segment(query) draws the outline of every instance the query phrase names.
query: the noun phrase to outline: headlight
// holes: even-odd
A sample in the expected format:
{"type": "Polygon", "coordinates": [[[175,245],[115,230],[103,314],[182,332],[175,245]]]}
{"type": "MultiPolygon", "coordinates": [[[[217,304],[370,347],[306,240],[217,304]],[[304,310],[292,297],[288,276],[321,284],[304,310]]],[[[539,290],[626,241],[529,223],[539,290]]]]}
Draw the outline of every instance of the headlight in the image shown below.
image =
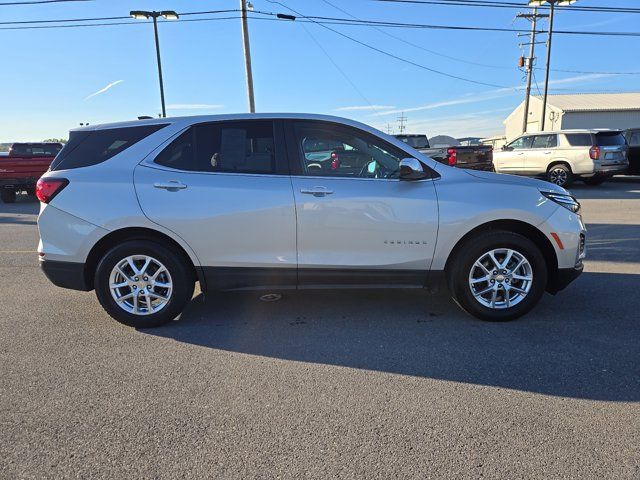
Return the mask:
{"type": "Polygon", "coordinates": [[[575,213],[578,213],[580,209],[580,205],[576,198],[568,194],[550,191],[542,191],[541,189],[540,193],[550,200],[562,206],[575,213]]]}

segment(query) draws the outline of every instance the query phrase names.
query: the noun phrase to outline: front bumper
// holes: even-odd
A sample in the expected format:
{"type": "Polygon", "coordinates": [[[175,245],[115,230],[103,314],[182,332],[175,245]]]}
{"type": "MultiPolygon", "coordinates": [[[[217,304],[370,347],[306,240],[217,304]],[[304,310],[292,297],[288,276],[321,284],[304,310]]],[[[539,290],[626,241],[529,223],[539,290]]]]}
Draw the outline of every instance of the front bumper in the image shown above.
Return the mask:
{"type": "Polygon", "coordinates": [[[50,260],[44,260],[40,259],[40,266],[46,277],[55,285],[59,287],[76,290],[87,291],[91,290],[88,285],[85,276],[85,265],[81,263],[69,262],[50,260]]]}
{"type": "Polygon", "coordinates": [[[582,273],[584,268],[582,263],[581,263],[573,268],[566,268],[558,269],[557,274],[547,287],[547,291],[552,294],[554,294],[564,289],[572,282],[578,278],[582,273]]]}

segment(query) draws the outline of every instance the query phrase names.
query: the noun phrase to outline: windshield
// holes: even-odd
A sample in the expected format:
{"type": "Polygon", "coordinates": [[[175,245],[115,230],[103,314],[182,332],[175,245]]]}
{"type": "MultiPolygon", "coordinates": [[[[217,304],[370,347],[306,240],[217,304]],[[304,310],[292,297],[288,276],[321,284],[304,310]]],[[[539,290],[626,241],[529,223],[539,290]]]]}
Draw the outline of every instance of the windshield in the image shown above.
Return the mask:
{"type": "Polygon", "coordinates": [[[429,145],[427,137],[423,135],[407,136],[400,136],[400,135],[396,137],[403,142],[414,148],[429,148],[429,145]]]}

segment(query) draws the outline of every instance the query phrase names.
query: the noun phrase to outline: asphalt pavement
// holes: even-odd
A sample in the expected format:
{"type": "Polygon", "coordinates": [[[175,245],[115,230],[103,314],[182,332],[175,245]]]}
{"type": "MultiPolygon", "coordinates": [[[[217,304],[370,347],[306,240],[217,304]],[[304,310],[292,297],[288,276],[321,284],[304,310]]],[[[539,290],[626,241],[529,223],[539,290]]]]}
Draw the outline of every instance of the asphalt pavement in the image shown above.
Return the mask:
{"type": "Polygon", "coordinates": [[[0,204],[0,478],[480,478],[640,478],[640,179],[588,187],[578,183],[572,190],[581,201],[588,230],[586,273],[557,296],[546,295],[540,305],[525,318],[506,324],[485,323],[465,315],[443,294],[430,296],[420,291],[291,292],[278,302],[262,303],[256,293],[197,294],[180,320],[159,329],[139,331],[119,325],[103,312],[93,294],[60,289],[50,284],[37,268],[37,201],[21,196],[15,205],[0,204]]]}

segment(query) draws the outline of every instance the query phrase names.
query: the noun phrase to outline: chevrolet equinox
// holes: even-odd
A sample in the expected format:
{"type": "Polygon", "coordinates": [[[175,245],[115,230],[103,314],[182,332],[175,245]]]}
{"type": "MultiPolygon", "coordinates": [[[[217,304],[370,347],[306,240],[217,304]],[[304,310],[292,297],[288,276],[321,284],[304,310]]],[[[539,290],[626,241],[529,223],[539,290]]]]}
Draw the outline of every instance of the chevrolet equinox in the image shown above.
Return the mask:
{"type": "Polygon", "coordinates": [[[196,280],[201,290],[351,288],[422,288],[428,291],[443,282],[462,309],[483,320],[504,321],[519,317],[532,309],[546,291],[555,294],[582,273],[586,234],[577,202],[564,188],[539,180],[449,167],[423,155],[401,141],[361,123],[336,117],[306,114],[248,114],[154,119],[84,127],[70,131],[70,138],[36,186],[41,206],[38,222],[40,237],[38,250],[42,271],[56,286],[95,292],[101,305],[116,320],[135,327],[159,326],[177,317],[192,297],[196,280]]]}

